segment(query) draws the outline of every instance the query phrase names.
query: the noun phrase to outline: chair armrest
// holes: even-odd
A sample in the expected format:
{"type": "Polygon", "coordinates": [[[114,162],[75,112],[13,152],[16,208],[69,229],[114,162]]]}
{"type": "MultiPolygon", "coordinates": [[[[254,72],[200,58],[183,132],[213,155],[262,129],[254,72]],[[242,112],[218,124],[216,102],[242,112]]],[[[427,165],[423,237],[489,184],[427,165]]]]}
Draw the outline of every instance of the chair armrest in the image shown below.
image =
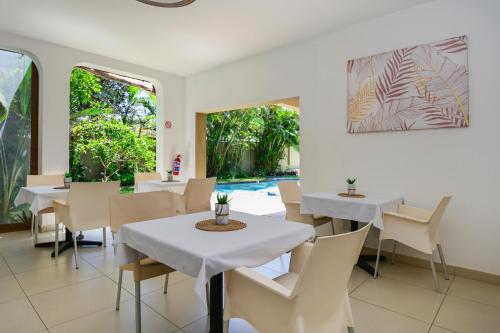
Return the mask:
{"type": "Polygon", "coordinates": [[[54,201],[53,199],[54,206],[57,205],[68,206],[69,208],[68,202],[67,204],[66,200],[62,199],[55,199],[54,201]]]}
{"type": "Polygon", "coordinates": [[[399,204],[397,213],[408,216],[412,216],[412,217],[424,220],[429,220],[432,215],[432,213],[434,212],[423,209],[407,205],[399,204]]]}
{"type": "Polygon", "coordinates": [[[300,245],[292,250],[290,266],[290,269],[289,267],[290,272],[300,273],[311,252],[313,248],[313,243],[307,242],[300,245]]]}
{"type": "Polygon", "coordinates": [[[240,267],[242,268],[235,269],[233,273],[240,275],[240,276],[251,281],[257,285],[277,295],[290,300],[294,298],[292,295],[292,291],[275,281],[266,277],[252,269],[245,267],[240,267]]]}
{"type": "Polygon", "coordinates": [[[430,221],[411,216],[393,212],[384,212],[383,214],[385,219],[386,216],[390,217],[394,217],[394,218],[412,222],[416,222],[426,224],[430,221]]]}

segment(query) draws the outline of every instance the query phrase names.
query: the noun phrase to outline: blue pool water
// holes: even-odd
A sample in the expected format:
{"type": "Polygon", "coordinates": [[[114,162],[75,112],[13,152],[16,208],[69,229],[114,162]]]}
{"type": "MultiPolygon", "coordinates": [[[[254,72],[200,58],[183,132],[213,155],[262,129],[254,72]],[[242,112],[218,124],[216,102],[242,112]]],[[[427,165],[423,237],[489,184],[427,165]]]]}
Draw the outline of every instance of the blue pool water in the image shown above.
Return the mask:
{"type": "Polygon", "coordinates": [[[237,190],[250,191],[266,190],[277,189],[277,183],[284,181],[299,180],[296,178],[277,178],[275,179],[271,179],[259,182],[245,183],[221,184],[217,184],[215,190],[217,192],[221,192],[230,193],[237,190]]]}

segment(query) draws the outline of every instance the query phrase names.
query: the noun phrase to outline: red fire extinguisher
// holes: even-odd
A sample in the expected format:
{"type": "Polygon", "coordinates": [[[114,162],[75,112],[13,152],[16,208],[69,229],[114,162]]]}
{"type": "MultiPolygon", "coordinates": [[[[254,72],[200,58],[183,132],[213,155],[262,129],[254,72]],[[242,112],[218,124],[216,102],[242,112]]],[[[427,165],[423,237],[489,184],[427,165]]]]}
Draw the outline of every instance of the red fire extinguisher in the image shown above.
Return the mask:
{"type": "Polygon", "coordinates": [[[181,162],[181,154],[177,155],[173,162],[173,175],[178,176],[180,174],[181,162]]]}

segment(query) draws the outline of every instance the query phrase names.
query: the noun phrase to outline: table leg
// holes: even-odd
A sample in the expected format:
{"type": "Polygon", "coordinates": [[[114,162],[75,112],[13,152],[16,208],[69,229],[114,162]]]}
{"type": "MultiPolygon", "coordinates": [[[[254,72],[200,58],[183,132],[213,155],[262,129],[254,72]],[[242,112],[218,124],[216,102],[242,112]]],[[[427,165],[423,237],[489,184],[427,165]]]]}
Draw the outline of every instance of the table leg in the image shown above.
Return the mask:
{"type": "Polygon", "coordinates": [[[210,278],[210,333],[223,333],[223,273],[220,273],[210,278]]]}
{"type": "MultiPolygon", "coordinates": [[[[375,261],[377,256],[373,255],[360,255],[358,259],[358,261],[356,265],[368,273],[373,276],[375,271],[373,267],[367,262],[370,261],[375,261]]],[[[356,221],[352,221],[351,219],[351,232],[358,230],[359,226],[358,222],[356,221]]],[[[380,256],[380,261],[385,261],[386,258],[384,256],[380,256]]]]}

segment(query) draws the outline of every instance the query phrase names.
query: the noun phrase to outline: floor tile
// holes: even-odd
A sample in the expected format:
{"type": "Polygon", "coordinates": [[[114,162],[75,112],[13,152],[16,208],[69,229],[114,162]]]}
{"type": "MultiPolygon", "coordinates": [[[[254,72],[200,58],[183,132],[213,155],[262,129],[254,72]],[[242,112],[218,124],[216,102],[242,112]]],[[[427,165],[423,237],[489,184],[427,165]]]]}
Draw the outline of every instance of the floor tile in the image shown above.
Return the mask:
{"type": "Polygon", "coordinates": [[[422,288],[398,281],[390,279],[382,279],[370,279],[365,282],[351,294],[353,297],[358,299],[411,317],[429,323],[431,323],[435,316],[443,299],[444,295],[429,289],[422,288]]]}
{"type": "Polygon", "coordinates": [[[12,273],[9,268],[7,264],[4,259],[0,256],[0,277],[7,276],[7,275],[11,275],[12,273]]]}
{"type": "Polygon", "coordinates": [[[356,266],[354,266],[348,285],[348,291],[351,292],[355,290],[358,287],[364,282],[368,280],[370,278],[372,278],[372,276],[360,268],[356,266]]]}
{"type": "Polygon", "coordinates": [[[500,332],[500,308],[495,307],[464,299],[449,295],[445,299],[437,316],[435,321],[435,325],[461,333],[471,333],[486,332],[491,333],[496,332],[500,332]]]}
{"type": "Polygon", "coordinates": [[[28,333],[32,333],[45,330],[45,327],[30,304],[27,298],[0,304],[0,332],[28,333]]]}
{"type": "Polygon", "coordinates": [[[187,279],[174,284],[169,290],[167,294],[164,294],[162,290],[152,292],[142,297],[142,301],[166,318],[178,327],[183,327],[207,315],[207,310],[205,302],[201,300],[194,290],[194,279],[187,279]]]}
{"type": "MultiPolygon", "coordinates": [[[[30,300],[44,322],[49,327],[98,311],[114,305],[116,298],[116,294],[117,284],[106,277],[97,278],[54,290],[30,296],[30,300]]],[[[132,298],[130,294],[122,289],[121,301],[125,301],[132,298]]]]}
{"type": "Polygon", "coordinates": [[[456,333],[453,331],[447,330],[443,328],[436,326],[432,326],[431,331],[430,329],[429,333],[456,333]]]}
{"type": "MultiPolygon", "coordinates": [[[[209,333],[209,317],[204,317],[188,325],[182,329],[183,332],[188,333],[209,333]]],[[[243,320],[239,319],[231,319],[229,327],[229,333],[258,333],[250,324],[243,320]]]]}
{"type": "Polygon", "coordinates": [[[50,267],[57,265],[61,265],[74,264],[74,255],[72,250],[69,250],[60,255],[56,258],[51,258],[50,251],[42,249],[36,249],[32,253],[19,255],[9,256],[4,257],[7,263],[11,269],[14,273],[20,273],[28,271],[39,268],[50,267]]]}
{"type": "Polygon", "coordinates": [[[26,294],[30,295],[62,287],[101,276],[102,274],[90,265],[82,261],[79,264],[79,269],[76,269],[73,264],[60,264],[49,267],[32,270],[15,275],[24,290],[26,294]]]}
{"type": "MultiPolygon", "coordinates": [[[[135,303],[132,299],[131,300],[121,303],[120,310],[116,311],[114,306],[105,309],[91,314],[65,323],[54,327],[50,329],[51,333],[85,333],[89,332],[96,333],[135,333],[135,303]]],[[[177,331],[179,328],[174,325],[164,318],[153,311],[146,305],[142,303],[141,310],[142,332],[153,333],[168,333],[177,331]]]]}
{"type": "MultiPolygon", "coordinates": [[[[398,263],[393,264],[386,264],[380,267],[379,279],[389,278],[408,283],[417,286],[435,290],[434,281],[431,270],[409,265],[398,263]]],[[[438,272],[438,277],[441,289],[444,293],[447,290],[450,284],[450,280],[445,280],[444,275],[438,272]]],[[[453,279],[452,275],[449,279],[453,279]]]]}
{"type": "Polygon", "coordinates": [[[497,285],[478,281],[464,278],[460,277],[456,277],[453,282],[448,292],[448,294],[475,301],[489,305],[495,306],[500,308],[500,285],[497,285]]]}
{"type": "Polygon", "coordinates": [[[16,279],[13,275],[8,275],[6,276],[0,277],[0,303],[3,303],[12,301],[26,297],[24,293],[16,279]]]}
{"type": "Polygon", "coordinates": [[[355,299],[351,299],[351,307],[352,307],[356,333],[373,333],[377,332],[384,333],[427,333],[430,325],[421,321],[402,315],[398,313],[375,306],[355,299]]]}

